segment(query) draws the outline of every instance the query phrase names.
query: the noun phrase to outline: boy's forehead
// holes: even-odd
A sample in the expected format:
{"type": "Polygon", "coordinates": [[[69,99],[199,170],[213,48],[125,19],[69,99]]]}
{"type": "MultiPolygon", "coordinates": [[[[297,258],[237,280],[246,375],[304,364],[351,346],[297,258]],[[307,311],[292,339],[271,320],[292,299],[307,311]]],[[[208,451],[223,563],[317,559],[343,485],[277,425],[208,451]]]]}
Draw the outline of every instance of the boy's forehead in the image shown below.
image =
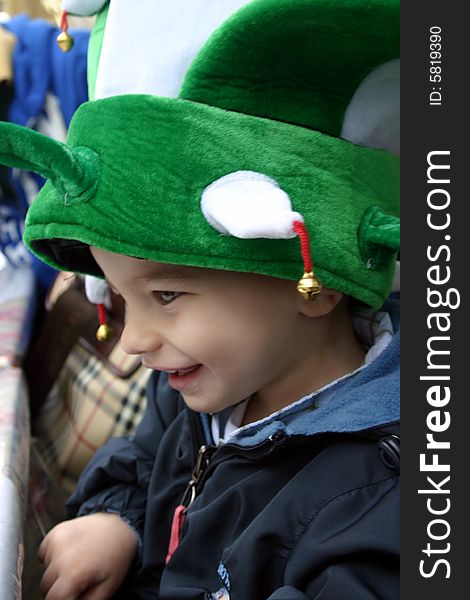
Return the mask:
{"type": "Polygon", "coordinates": [[[174,282],[183,283],[187,281],[205,283],[214,283],[222,285],[246,283],[250,284],[256,281],[281,281],[290,285],[296,283],[292,280],[275,278],[268,276],[251,273],[219,269],[162,263],[145,258],[129,256],[91,247],[92,254],[104,273],[105,279],[111,287],[118,288],[122,285],[131,286],[144,286],[150,283],[170,283],[174,282]]]}
{"type": "Polygon", "coordinates": [[[160,263],[147,259],[136,259],[141,265],[141,271],[144,273],[148,273],[150,279],[155,277],[167,279],[190,279],[202,275],[202,272],[207,270],[194,267],[188,267],[170,264],[160,263]]]}
{"type": "Polygon", "coordinates": [[[118,254],[94,247],[91,247],[91,252],[100,265],[104,272],[105,278],[109,281],[107,274],[115,271],[121,274],[129,276],[137,281],[142,281],[158,279],[193,279],[207,271],[206,269],[157,262],[149,259],[118,254]]]}
{"type": "Polygon", "coordinates": [[[160,280],[178,280],[195,279],[202,276],[206,270],[199,268],[160,263],[147,259],[126,257],[131,259],[129,266],[128,273],[136,283],[145,283],[149,281],[160,280]]]}

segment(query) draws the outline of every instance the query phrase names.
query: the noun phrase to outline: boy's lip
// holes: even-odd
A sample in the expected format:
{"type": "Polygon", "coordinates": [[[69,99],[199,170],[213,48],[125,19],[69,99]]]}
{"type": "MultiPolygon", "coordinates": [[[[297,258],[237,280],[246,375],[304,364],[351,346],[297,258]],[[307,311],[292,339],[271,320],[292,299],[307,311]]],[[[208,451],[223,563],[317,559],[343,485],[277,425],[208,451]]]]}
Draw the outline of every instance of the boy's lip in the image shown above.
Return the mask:
{"type": "Polygon", "coordinates": [[[199,376],[201,372],[203,365],[201,364],[197,364],[183,370],[167,370],[168,376],[168,382],[171,387],[177,391],[182,391],[188,386],[194,382],[199,376]]]}
{"type": "Polygon", "coordinates": [[[143,358],[142,363],[144,367],[163,372],[166,372],[168,375],[177,374],[180,376],[186,375],[201,366],[200,364],[194,364],[190,366],[186,367],[171,367],[171,368],[148,364],[143,358]]]}
{"type": "Polygon", "coordinates": [[[186,367],[173,367],[169,368],[156,365],[151,365],[142,358],[142,363],[144,367],[167,373],[169,386],[178,391],[182,391],[185,387],[194,381],[199,375],[201,370],[202,364],[196,364],[186,367]]]}

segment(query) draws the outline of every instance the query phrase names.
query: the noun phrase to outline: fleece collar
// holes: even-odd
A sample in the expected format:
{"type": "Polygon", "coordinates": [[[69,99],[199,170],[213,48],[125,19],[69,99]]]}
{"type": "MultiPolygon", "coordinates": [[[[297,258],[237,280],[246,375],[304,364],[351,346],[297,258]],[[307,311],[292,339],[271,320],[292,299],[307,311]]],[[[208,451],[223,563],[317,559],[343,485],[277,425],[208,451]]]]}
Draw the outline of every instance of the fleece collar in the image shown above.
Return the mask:
{"type": "Polygon", "coordinates": [[[242,427],[229,442],[245,447],[257,445],[273,435],[296,436],[309,436],[321,433],[334,432],[355,432],[398,421],[400,416],[399,375],[400,344],[399,323],[399,304],[395,301],[387,301],[384,308],[390,315],[395,333],[390,343],[373,361],[354,372],[326,386],[282,410],[258,422],[242,427]]]}

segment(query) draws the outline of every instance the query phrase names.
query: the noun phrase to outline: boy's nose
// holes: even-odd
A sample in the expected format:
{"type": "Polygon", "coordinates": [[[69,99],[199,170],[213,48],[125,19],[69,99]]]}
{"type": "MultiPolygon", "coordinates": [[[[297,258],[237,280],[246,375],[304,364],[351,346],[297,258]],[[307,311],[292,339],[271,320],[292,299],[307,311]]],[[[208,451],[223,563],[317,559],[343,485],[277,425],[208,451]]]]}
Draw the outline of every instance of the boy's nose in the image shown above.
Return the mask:
{"type": "Polygon", "coordinates": [[[163,342],[162,336],[149,324],[147,320],[139,316],[130,318],[127,314],[126,322],[121,335],[121,347],[127,354],[136,355],[158,351],[161,347],[163,342]]]}

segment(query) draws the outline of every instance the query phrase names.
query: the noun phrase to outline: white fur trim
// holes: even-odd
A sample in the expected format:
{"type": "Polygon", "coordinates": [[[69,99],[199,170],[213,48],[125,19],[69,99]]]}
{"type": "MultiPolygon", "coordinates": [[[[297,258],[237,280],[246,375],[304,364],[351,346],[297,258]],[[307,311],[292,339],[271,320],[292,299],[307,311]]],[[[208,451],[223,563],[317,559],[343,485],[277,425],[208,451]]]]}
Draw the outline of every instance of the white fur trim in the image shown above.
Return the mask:
{"type": "Polygon", "coordinates": [[[91,303],[98,304],[104,304],[108,309],[111,308],[111,297],[109,288],[106,282],[102,280],[92,276],[87,275],[85,278],[85,289],[86,295],[88,299],[91,303]]]}
{"type": "Polygon", "coordinates": [[[396,59],[380,66],[370,73],[359,86],[353,96],[345,114],[341,136],[346,139],[356,144],[378,149],[388,150],[398,155],[400,151],[400,61],[396,59]]]}
{"type": "Polygon", "coordinates": [[[88,16],[95,15],[106,4],[107,0],[62,0],[62,8],[69,13],[74,15],[83,16],[88,16]]]}
{"type": "Polygon", "coordinates": [[[111,0],[104,36],[97,77],[95,95],[96,99],[122,94],[139,93],[170,97],[177,97],[187,70],[196,55],[213,31],[234,12],[247,3],[247,0],[141,0],[135,2],[128,0],[111,0]]]}
{"type": "Polygon", "coordinates": [[[281,189],[275,180],[263,174],[250,171],[239,171],[227,175],[217,180],[211,184],[203,191],[201,199],[201,210],[208,223],[222,234],[244,239],[266,238],[275,239],[288,239],[297,236],[291,227],[294,221],[303,221],[303,217],[298,213],[292,211],[291,201],[286,192],[281,189]]]}

